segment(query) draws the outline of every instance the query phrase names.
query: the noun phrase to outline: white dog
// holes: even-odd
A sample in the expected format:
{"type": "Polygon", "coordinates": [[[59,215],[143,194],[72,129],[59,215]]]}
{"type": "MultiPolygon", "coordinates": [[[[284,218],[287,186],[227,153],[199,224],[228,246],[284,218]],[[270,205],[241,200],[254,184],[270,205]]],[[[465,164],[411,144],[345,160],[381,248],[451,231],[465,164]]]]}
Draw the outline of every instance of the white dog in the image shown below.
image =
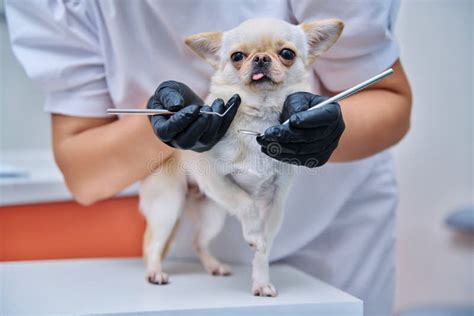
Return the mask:
{"type": "Polygon", "coordinates": [[[290,183],[292,165],[280,162],[261,153],[260,148],[254,137],[238,133],[239,129],[262,131],[269,127],[280,123],[279,118],[284,101],[289,94],[300,91],[310,91],[308,76],[309,67],[317,57],[332,46],[338,40],[343,28],[343,22],[333,19],[295,25],[277,19],[256,19],[246,21],[234,29],[223,33],[219,32],[203,33],[188,37],[185,43],[217,69],[211,81],[210,93],[206,100],[207,105],[217,98],[227,100],[237,92],[243,100],[237,114],[224,137],[209,152],[178,151],[155,172],[143,181],[140,190],[140,207],[147,220],[147,229],[144,240],[144,255],[149,283],[168,284],[168,276],[162,270],[161,262],[176,223],[185,208],[196,215],[199,228],[194,240],[194,248],[206,270],[213,275],[229,275],[231,271],[229,267],[218,260],[209,252],[208,245],[223,227],[226,211],[240,219],[244,238],[254,250],[252,293],[261,296],[276,296],[277,292],[270,282],[268,256],[272,243],[281,223],[283,206],[290,183]]]}

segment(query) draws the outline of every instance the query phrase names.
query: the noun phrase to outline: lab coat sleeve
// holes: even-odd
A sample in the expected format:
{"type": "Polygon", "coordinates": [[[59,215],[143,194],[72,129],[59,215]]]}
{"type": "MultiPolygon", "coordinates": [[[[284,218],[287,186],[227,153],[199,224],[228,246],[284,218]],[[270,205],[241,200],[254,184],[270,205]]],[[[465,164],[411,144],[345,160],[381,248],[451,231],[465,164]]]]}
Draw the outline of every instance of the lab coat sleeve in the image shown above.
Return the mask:
{"type": "Polygon", "coordinates": [[[13,51],[28,75],[34,82],[38,84],[45,94],[45,110],[48,112],[74,116],[93,117],[106,116],[106,108],[113,106],[109,93],[106,80],[104,62],[97,30],[92,13],[87,9],[88,1],[46,0],[33,1],[29,0],[7,0],[6,5],[7,20],[13,51]]]}
{"type": "Polygon", "coordinates": [[[363,0],[359,1],[349,0],[290,0],[289,4],[297,23],[307,22],[320,19],[337,18],[343,20],[345,24],[344,31],[336,44],[316,60],[314,67],[316,73],[322,83],[328,90],[336,92],[344,90],[369,78],[389,68],[399,57],[399,47],[394,34],[394,25],[399,7],[399,0],[363,0]]]}

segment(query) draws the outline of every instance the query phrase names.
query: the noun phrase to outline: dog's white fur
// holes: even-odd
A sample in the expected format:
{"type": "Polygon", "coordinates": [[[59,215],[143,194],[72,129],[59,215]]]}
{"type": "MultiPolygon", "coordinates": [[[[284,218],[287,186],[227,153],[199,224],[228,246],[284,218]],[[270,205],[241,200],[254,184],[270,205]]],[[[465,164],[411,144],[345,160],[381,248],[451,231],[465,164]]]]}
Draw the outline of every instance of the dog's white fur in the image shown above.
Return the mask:
{"type": "Polygon", "coordinates": [[[212,79],[210,92],[205,104],[210,104],[217,98],[227,100],[237,92],[243,100],[238,112],[226,134],[210,151],[203,153],[188,151],[178,151],[155,172],[143,181],[140,190],[140,207],[147,220],[147,232],[144,245],[144,253],[148,278],[150,282],[158,284],[168,283],[168,276],[162,271],[161,262],[164,249],[183,210],[188,210],[195,215],[199,228],[194,240],[194,247],[207,272],[216,275],[229,275],[231,269],[209,253],[209,243],[223,227],[226,211],[238,218],[241,222],[244,238],[254,250],[252,291],[257,296],[276,296],[276,291],[269,278],[268,254],[281,223],[283,206],[290,184],[292,165],[282,163],[263,154],[254,137],[238,133],[238,128],[260,131],[279,123],[279,116],[286,97],[293,92],[310,90],[308,79],[308,66],[323,52],[335,43],[342,31],[343,25],[340,20],[327,20],[297,25],[274,19],[256,19],[246,21],[236,28],[224,33],[202,33],[188,37],[186,43],[217,69],[212,79]],[[272,67],[269,73],[274,82],[251,83],[250,64],[245,61],[238,69],[229,58],[235,50],[241,49],[244,44],[248,61],[257,53],[265,53],[272,57],[272,67]],[[285,66],[277,55],[283,46],[288,46],[297,53],[291,65],[285,66]]]}

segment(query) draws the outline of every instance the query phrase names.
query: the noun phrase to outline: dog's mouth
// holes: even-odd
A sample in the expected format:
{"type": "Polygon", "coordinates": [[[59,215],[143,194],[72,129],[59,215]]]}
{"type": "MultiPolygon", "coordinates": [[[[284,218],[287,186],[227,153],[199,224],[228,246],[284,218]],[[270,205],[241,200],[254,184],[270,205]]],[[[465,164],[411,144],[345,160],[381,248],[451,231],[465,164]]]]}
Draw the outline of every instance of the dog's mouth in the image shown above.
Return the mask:
{"type": "Polygon", "coordinates": [[[251,77],[251,83],[259,84],[260,83],[273,83],[273,81],[269,75],[265,72],[259,71],[257,71],[253,73],[251,77]]]}

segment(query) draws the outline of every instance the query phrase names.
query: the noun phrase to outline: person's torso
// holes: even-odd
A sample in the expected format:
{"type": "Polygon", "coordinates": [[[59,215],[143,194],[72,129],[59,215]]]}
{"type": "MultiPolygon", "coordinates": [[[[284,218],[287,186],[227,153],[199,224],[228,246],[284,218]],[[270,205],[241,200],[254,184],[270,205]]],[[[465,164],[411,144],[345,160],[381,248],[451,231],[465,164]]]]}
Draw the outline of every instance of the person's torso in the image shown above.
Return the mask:
{"type": "Polygon", "coordinates": [[[239,1],[238,5],[230,6],[228,1],[209,0],[199,1],[148,1],[107,0],[90,3],[90,8],[96,20],[100,41],[101,49],[103,53],[108,87],[115,107],[120,108],[137,107],[144,103],[160,83],[166,80],[174,80],[184,82],[203,98],[208,94],[209,80],[213,72],[213,68],[184,44],[184,37],[201,32],[225,31],[235,27],[247,19],[266,16],[289,20],[287,0],[258,0],[258,10],[255,9],[255,1],[239,1]]]}

